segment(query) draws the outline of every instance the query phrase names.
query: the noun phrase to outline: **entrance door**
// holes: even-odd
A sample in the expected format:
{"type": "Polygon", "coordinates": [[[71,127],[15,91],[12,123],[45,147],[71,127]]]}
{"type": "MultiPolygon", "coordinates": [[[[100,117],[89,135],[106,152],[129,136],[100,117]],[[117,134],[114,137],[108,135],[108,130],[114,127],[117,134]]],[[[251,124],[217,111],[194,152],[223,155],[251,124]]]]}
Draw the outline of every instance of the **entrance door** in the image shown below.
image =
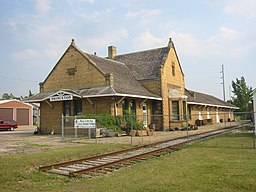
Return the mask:
{"type": "Polygon", "coordinates": [[[147,107],[146,103],[144,103],[142,107],[143,107],[143,124],[146,129],[148,126],[148,120],[147,107]]]}

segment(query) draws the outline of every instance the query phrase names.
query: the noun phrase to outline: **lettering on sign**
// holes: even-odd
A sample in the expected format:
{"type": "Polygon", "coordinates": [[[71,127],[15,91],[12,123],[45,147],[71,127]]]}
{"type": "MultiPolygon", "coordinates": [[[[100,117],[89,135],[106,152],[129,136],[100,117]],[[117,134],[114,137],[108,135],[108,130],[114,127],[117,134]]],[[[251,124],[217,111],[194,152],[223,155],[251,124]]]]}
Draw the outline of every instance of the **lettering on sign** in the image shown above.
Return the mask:
{"type": "Polygon", "coordinates": [[[55,94],[50,97],[50,101],[58,101],[69,100],[73,100],[73,95],[65,92],[59,92],[55,94]]]}
{"type": "Polygon", "coordinates": [[[94,119],[75,119],[74,122],[74,128],[96,128],[96,120],[94,119]]]}

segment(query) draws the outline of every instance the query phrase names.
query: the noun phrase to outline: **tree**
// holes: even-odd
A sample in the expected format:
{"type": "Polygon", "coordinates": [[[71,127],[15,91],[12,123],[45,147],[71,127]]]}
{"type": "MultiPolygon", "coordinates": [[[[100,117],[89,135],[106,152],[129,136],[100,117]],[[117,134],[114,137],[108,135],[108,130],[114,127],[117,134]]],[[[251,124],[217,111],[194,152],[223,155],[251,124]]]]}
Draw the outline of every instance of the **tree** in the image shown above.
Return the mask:
{"type": "Polygon", "coordinates": [[[2,99],[6,100],[11,99],[15,98],[14,97],[12,93],[11,94],[5,93],[2,95],[2,99]]]}
{"type": "Polygon", "coordinates": [[[234,97],[232,97],[232,104],[233,104],[240,108],[239,109],[238,111],[243,112],[247,112],[248,108],[248,103],[252,100],[253,94],[253,92],[252,87],[248,87],[246,84],[245,78],[242,76],[240,80],[237,78],[236,77],[236,81],[232,81],[232,86],[233,90],[232,91],[234,95],[234,97]]]}
{"type": "Polygon", "coordinates": [[[9,93],[4,93],[2,96],[2,100],[8,100],[15,99],[20,100],[20,97],[17,97],[12,94],[13,93],[7,94],[9,93]]]}
{"type": "Polygon", "coordinates": [[[30,89],[28,92],[28,96],[22,96],[18,97],[14,96],[12,93],[8,94],[10,93],[5,93],[2,95],[2,99],[1,97],[0,100],[9,100],[14,99],[21,100],[25,98],[27,98],[34,95],[30,89]]]}

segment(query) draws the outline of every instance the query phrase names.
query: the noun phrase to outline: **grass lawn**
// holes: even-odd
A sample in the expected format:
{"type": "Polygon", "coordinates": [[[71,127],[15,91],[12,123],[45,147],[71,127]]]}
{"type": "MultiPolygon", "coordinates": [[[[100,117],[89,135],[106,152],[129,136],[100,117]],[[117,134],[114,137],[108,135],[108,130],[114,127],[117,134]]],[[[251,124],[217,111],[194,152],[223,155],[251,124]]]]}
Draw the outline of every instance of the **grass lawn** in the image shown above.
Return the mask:
{"type": "Polygon", "coordinates": [[[90,179],[82,178],[70,178],[46,173],[38,172],[39,165],[43,165],[55,162],[58,162],[62,159],[79,158],[84,154],[88,155],[108,151],[115,149],[126,147],[122,145],[105,144],[89,144],[85,147],[60,149],[55,151],[49,151],[40,153],[26,154],[19,154],[0,157],[0,191],[87,191],[91,192],[100,191],[116,191],[120,192],[125,191],[190,191],[223,191],[227,192],[242,191],[256,191],[256,149],[252,149],[252,138],[250,133],[231,133],[216,138],[192,144],[177,151],[158,158],[153,158],[143,162],[137,163],[130,167],[123,168],[118,171],[105,176],[90,179]]]}

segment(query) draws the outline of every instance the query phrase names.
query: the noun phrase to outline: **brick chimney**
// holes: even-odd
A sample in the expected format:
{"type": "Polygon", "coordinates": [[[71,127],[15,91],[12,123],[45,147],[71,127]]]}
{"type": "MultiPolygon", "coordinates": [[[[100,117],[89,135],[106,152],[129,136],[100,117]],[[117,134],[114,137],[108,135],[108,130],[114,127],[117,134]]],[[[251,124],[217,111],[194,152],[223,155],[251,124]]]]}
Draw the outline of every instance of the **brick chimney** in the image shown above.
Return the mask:
{"type": "Polygon", "coordinates": [[[191,94],[194,99],[196,99],[196,93],[195,92],[191,92],[193,93],[191,94]]]}
{"type": "Polygon", "coordinates": [[[44,82],[40,82],[39,85],[39,92],[41,92],[39,93],[44,92],[43,83],[44,82]]]}
{"type": "Polygon", "coordinates": [[[114,83],[114,78],[112,73],[108,73],[105,75],[105,79],[108,85],[113,85],[114,83]]]}
{"type": "Polygon", "coordinates": [[[116,55],[116,47],[114,46],[109,46],[108,49],[108,58],[110,59],[114,59],[114,58],[116,55]]]}

